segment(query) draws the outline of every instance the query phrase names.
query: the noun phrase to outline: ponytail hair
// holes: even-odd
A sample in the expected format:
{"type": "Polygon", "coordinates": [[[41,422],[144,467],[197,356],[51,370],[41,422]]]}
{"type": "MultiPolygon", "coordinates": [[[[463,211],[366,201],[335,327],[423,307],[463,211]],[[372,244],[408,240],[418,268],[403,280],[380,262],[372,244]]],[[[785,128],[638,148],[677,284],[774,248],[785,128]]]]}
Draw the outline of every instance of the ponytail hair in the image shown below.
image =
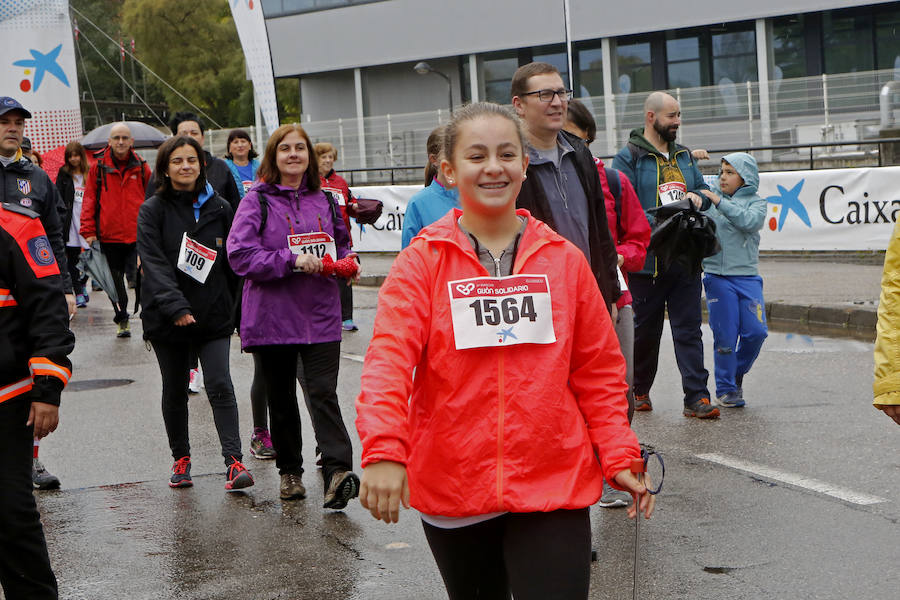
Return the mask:
{"type": "Polygon", "coordinates": [[[438,169],[431,160],[431,156],[440,157],[442,150],[445,126],[442,125],[434,129],[427,138],[426,146],[427,156],[427,162],[424,171],[424,183],[425,187],[429,186],[434,179],[438,174],[438,169]]]}

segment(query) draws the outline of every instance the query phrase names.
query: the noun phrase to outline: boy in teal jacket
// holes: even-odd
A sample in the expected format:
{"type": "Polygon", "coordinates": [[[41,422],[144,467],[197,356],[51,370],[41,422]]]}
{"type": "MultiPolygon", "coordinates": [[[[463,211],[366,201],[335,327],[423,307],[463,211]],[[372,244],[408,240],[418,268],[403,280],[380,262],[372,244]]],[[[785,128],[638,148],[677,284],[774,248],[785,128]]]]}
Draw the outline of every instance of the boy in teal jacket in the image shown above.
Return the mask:
{"type": "Polygon", "coordinates": [[[766,214],[766,201],[758,195],[759,174],[756,160],[747,153],[731,153],[722,158],[720,175],[712,190],[702,192],[712,203],[704,212],[715,221],[721,251],[703,260],[704,279],[710,326],[714,334],[716,395],[717,405],[724,407],[741,407],[745,405],[742,388],[743,377],[750,369],[757,357],[767,334],[762,278],[758,274],[759,241],[766,214]]]}

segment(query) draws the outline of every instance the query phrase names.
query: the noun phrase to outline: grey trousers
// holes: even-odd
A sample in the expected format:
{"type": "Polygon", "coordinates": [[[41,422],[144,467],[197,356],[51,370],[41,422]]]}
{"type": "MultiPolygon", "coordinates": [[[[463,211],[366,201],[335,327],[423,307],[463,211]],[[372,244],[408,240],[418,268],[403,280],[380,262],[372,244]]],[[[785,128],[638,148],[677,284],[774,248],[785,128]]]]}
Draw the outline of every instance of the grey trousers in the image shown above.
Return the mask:
{"type": "Polygon", "coordinates": [[[615,325],[615,331],[619,341],[621,350],[626,362],[626,380],[628,387],[627,397],[628,401],[628,420],[631,424],[634,411],[634,394],[633,390],[634,368],[633,352],[634,346],[634,319],[633,310],[631,305],[626,305],[618,310],[618,316],[615,325]]]}

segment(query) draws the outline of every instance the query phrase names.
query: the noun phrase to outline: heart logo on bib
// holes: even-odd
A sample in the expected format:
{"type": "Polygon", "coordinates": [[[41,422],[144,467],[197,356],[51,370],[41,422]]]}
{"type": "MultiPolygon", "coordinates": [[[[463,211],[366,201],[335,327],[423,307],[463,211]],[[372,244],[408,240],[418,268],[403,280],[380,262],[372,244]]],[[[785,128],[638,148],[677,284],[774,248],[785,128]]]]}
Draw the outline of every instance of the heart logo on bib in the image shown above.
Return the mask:
{"type": "Polygon", "coordinates": [[[475,289],[475,284],[470,282],[470,283],[464,285],[459,283],[456,287],[458,291],[464,295],[468,295],[475,289]]]}

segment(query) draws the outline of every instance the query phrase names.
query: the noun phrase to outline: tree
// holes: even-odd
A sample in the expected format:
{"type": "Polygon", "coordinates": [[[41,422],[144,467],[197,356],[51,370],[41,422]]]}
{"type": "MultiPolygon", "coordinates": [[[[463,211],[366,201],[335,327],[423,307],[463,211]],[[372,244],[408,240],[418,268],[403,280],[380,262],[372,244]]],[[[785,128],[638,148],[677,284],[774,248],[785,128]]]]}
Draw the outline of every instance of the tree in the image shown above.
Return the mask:
{"type": "MultiPolygon", "coordinates": [[[[133,36],[141,52],[142,60],[162,78],[205,112],[222,127],[251,123],[254,117],[253,108],[252,85],[247,81],[243,54],[227,0],[206,0],[199,2],[184,2],[180,0],[156,0],[152,3],[141,0],[126,0],[122,5],[122,28],[133,36]]],[[[298,86],[293,82],[278,82],[279,97],[297,106],[299,91],[290,92],[298,86]]],[[[189,105],[175,93],[165,87],[164,95],[173,111],[191,109],[189,105]]],[[[292,112],[299,114],[299,107],[292,112]]]]}

